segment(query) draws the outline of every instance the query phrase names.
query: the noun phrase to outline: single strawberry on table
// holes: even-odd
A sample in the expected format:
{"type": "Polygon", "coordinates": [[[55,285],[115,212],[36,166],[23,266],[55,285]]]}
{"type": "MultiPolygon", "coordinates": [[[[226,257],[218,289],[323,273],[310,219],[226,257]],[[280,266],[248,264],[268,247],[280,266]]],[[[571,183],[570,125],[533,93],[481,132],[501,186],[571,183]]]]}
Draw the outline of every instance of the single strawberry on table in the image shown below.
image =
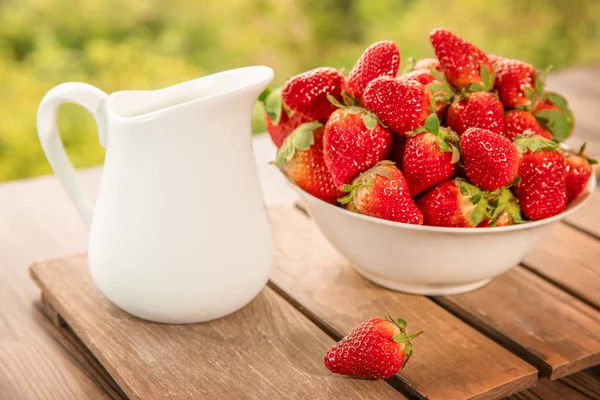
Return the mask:
{"type": "Polygon", "coordinates": [[[344,81],[344,77],[342,73],[334,68],[326,67],[321,67],[302,73],[291,78],[284,84],[281,95],[283,102],[290,110],[300,113],[306,117],[311,121],[318,121],[325,123],[331,114],[335,111],[336,107],[328,101],[328,96],[332,96],[338,100],[341,100],[342,85],[344,81]]]}
{"type": "Polygon", "coordinates": [[[492,65],[485,53],[474,45],[448,30],[443,28],[436,28],[430,34],[430,40],[433,47],[441,69],[450,84],[458,90],[481,91],[489,91],[493,86],[493,70],[492,65]]]}
{"type": "Polygon", "coordinates": [[[343,90],[347,92],[353,97],[361,101],[363,96],[363,92],[369,83],[376,78],[383,76],[396,77],[400,63],[400,53],[396,44],[390,41],[380,41],[373,44],[366,49],[353,67],[343,85],[343,90]]]}
{"type": "Polygon", "coordinates": [[[586,187],[593,172],[592,165],[597,164],[596,160],[589,158],[585,155],[585,150],[586,144],[584,143],[581,147],[578,153],[570,152],[566,153],[566,176],[567,202],[570,202],[579,196],[586,187]]]}
{"type": "Polygon", "coordinates": [[[347,209],[366,215],[387,220],[412,224],[423,224],[423,216],[412,199],[407,182],[402,173],[392,161],[384,160],[362,173],[349,185],[344,186],[344,190],[349,193],[338,201],[343,205],[348,205],[347,209]]]}
{"type": "Polygon", "coordinates": [[[420,335],[422,331],[409,336],[406,331],[407,322],[400,318],[394,321],[389,315],[386,319],[374,318],[362,323],[326,352],[324,358],[324,365],[333,373],[368,379],[387,379],[398,373],[406,364],[412,354],[412,340],[420,335]]]}
{"type": "Polygon", "coordinates": [[[411,195],[415,196],[429,188],[452,177],[456,171],[456,165],[460,159],[459,144],[459,137],[448,128],[441,127],[437,116],[434,112],[426,120],[423,127],[407,133],[407,137],[402,160],[401,168],[408,183],[411,195]]]}
{"type": "Polygon", "coordinates": [[[337,198],[344,194],[334,185],[333,180],[325,164],[323,156],[323,136],[324,128],[321,123],[313,121],[299,126],[287,137],[278,151],[276,158],[273,164],[277,165],[288,178],[292,182],[310,194],[322,200],[333,204],[337,203],[337,198]]]}
{"type": "Polygon", "coordinates": [[[274,144],[279,148],[290,133],[303,123],[310,122],[310,119],[298,112],[293,112],[283,104],[281,97],[282,86],[272,91],[266,89],[259,98],[263,105],[265,112],[265,122],[266,128],[274,144]]]}
{"type": "Polygon", "coordinates": [[[516,106],[529,106],[535,103],[537,95],[543,90],[543,81],[541,77],[537,77],[535,68],[531,65],[522,61],[505,58],[501,58],[494,63],[495,77],[494,87],[496,90],[503,105],[508,108],[512,108],[516,106]]]}
{"type": "Polygon", "coordinates": [[[360,173],[373,166],[386,157],[390,151],[392,139],[390,131],[381,125],[376,116],[365,108],[356,106],[344,107],[339,104],[340,108],[333,113],[327,122],[323,138],[323,146],[324,160],[336,186],[340,188],[348,184],[360,173]]]}
{"type": "Polygon", "coordinates": [[[537,220],[551,217],[563,211],[567,204],[566,165],[564,157],[557,149],[557,143],[553,141],[540,136],[532,136],[528,137],[517,137],[514,142],[517,147],[522,154],[522,159],[518,171],[518,175],[521,179],[515,190],[524,216],[531,220],[537,220]]]}
{"type": "Polygon", "coordinates": [[[504,127],[504,109],[501,102],[492,94],[487,92],[476,92],[467,94],[465,98],[455,101],[449,106],[446,119],[447,125],[459,135],[469,128],[481,128],[486,129],[498,134],[502,134],[504,127]]]}
{"type": "Polygon", "coordinates": [[[480,189],[460,178],[456,178],[439,184],[428,191],[417,200],[416,204],[423,213],[425,225],[445,227],[476,227],[484,220],[488,206],[486,197],[480,189]]]}
{"type": "Polygon", "coordinates": [[[518,136],[528,136],[537,135],[548,139],[552,139],[552,133],[542,127],[536,119],[530,112],[521,110],[509,110],[504,116],[504,126],[503,135],[510,140],[514,140],[518,136]]]}
{"type": "Polygon", "coordinates": [[[498,189],[511,183],[517,176],[521,157],[517,148],[510,140],[503,136],[486,129],[474,128],[470,128],[464,132],[460,138],[461,155],[464,166],[465,173],[470,182],[482,189],[487,190],[493,190],[498,189]]]}
{"type": "Polygon", "coordinates": [[[431,103],[432,97],[430,90],[420,83],[414,80],[402,81],[390,77],[384,76],[371,81],[364,92],[364,100],[365,106],[375,114],[388,128],[397,133],[404,134],[417,128],[423,126],[425,119],[432,113],[432,107],[431,103]]]}

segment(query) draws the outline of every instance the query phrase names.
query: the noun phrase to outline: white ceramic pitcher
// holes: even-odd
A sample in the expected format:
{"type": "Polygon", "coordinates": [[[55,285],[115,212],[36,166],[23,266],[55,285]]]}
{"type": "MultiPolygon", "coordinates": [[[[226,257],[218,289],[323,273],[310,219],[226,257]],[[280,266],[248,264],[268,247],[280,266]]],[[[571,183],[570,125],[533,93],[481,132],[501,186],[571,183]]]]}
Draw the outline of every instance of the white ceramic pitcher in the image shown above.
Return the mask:
{"type": "Polygon", "coordinates": [[[89,233],[89,264],[93,280],[102,293],[120,308],[140,318],[165,323],[193,323],[219,318],[239,309],[251,301],[265,286],[270,272],[272,259],[272,239],[252,151],[250,124],[253,105],[258,95],[272,80],[273,72],[269,67],[253,66],[219,73],[155,91],[122,91],[108,95],[95,87],[82,83],[64,83],[50,90],[42,100],[37,116],[38,134],[47,158],[74,204],[89,233]],[[74,171],[63,148],[56,125],[56,108],[67,102],[79,104],[93,115],[97,123],[100,143],[106,148],[105,163],[96,208],[77,183],[74,171]]]}

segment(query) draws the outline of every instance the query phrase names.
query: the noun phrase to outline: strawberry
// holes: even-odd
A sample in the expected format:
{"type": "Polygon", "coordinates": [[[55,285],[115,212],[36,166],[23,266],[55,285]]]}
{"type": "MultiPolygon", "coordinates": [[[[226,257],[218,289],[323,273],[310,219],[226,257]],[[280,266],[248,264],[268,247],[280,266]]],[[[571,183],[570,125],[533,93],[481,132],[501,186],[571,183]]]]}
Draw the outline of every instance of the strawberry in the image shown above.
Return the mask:
{"type": "Polygon", "coordinates": [[[353,97],[361,101],[364,91],[369,83],[376,78],[383,76],[396,77],[400,63],[400,54],[397,45],[390,41],[380,41],[373,44],[366,49],[360,57],[348,75],[343,86],[343,90],[347,92],[353,97]]]}
{"type": "Polygon", "coordinates": [[[387,220],[412,224],[423,224],[423,216],[421,212],[416,206],[409,192],[408,184],[402,173],[392,161],[384,160],[362,173],[350,185],[346,185],[343,189],[349,194],[339,200],[342,205],[353,203],[347,209],[366,215],[387,220]]]}
{"type": "Polygon", "coordinates": [[[553,216],[563,211],[566,206],[567,200],[566,173],[566,163],[562,154],[556,150],[558,143],[540,136],[525,137],[521,136],[515,139],[514,143],[522,154],[522,160],[517,174],[521,179],[515,190],[523,213],[529,220],[538,220],[553,216]]]}
{"type": "Polygon", "coordinates": [[[516,178],[519,166],[520,158],[520,154],[515,145],[507,138],[485,129],[475,128],[468,128],[460,138],[460,145],[463,164],[466,175],[470,182],[484,190],[494,190],[509,184],[516,178]]]}
{"type": "Polygon", "coordinates": [[[442,71],[452,86],[459,90],[465,89],[471,91],[489,91],[493,85],[493,81],[492,77],[493,73],[492,65],[484,52],[471,43],[463,39],[446,29],[442,28],[436,28],[430,34],[430,39],[442,71]]]}
{"type": "Polygon", "coordinates": [[[550,92],[545,92],[540,95],[541,99],[534,108],[532,113],[542,128],[550,132],[553,140],[561,142],[568,138],[572,134],[574,127],[574,118],[566,100],[561,96],[556,93],[550,92]]]}
{"type": "Polygon", "coordinates": [[[484,220],[477,227],[495,227],[507,226],[526,222],[521,218],[521,210],[517,199],[509,188],[502,188],[498,193],[494,193],[488,200],[488,214],[484,220]]]}
{"type": "Polygon", "coordinates": [[[325,162],[333,178],[334,183],[338,187],[348,184],[361,172],[372,167],[387,156],[391,147],[391,132],[381,125],[374,114],[362,107],[353,106],[338,109],[331,116],[326,124],[323,140],[325,162]]]}
{"type": "Polygon", "coordinates": [[[584,143],[578,153],[571,152],[567,154],[566,161],[566,178],[567,198],[567,202],[570,202],[579,196],[583,191],[587,185],[592,174],[592,165],[597,163],[597,161],[586,157],[585,152],[586,143],[584,143]]]}
{"type": "Polygon", "coordinates": [[[293,111],[298,112],[302,114],[312,121],[318,121],[325,123],[330,115],[335,111],[336,107],[328,101],[327,96],[330,95],[341,101],[341,89],[344,78],[343,74],[339,71],[333,68],[327,67],[322,67],[305,72],[291,78],[285,83],[281,94],[283,103],[293,111]]]}
{"type": "Polygon", "coordinates": [[[464,179],[456,178],[439,184],[431,189],[418,199],[416,203],[423,213],[425,225],[448,227],[476,227],[483,221],[488,205],[483,192],[475,186],[467,183],[464,179]]]}
{"type": "Polygon", "coordinates": [[[400,134],[404,134],[417,128],[423,126],[425,120],[431,112],[431,106],[432,94],[425,86],[418,82],[411,80],[403,82],[391,77],[384,76],[373,80],[367,87],[364,93],[364,102],[367,108],[371,110],[377,117],[393,131],[400,134]]]}
{"type": "Polygon", "coordinates": [[[446,109],[448,105],[454,96],[454,92],[452,88],[446,80],[442,73],[433,68],[431,70],[421,69],[411,71],[396,78],[399,82],[405,82],[411,80],[416,81],[427,87],[432,93],[435,103],[435,110],[439,117],[443,117],[446,109]]]}
{"type": "Polygon", "coordinates": [[[408,335],[405,330],[407,322],[399,318],[395,321],[388,316],[387,319],[374,318],[362,323],[326,352],[324,358],[324,365],[333,373],[368,379],[386,379],[392,377],[404,367],[412,354],[412,340],[422,333],[422,331],[412,335],[408,335]]]}
{"type": "Polygon", "coordinates": [[[453,102],[448,109],[446,120],[448,126],[458,134],[461,135],[467,128],[481,128],[486,129],[498,134],[502,133],[504,126],[504,110],[501,102],[492,94],[485,92],[476,92],[467,95],[464,99],[453,102]]]}
{"type": "Polygon", "coordinates": [[[324,126],[318,122],[309,122],[301,125],[292,132],[285,140],[277,153],[276,159],[273,163],[278,166],[288,178],[292,182],[310,194],[324,201],[335,204],[342,193],[334,184],[323,157],[323,140],[324,126]]]}
{"type": "Polygon", "coordinates": [[[500,100],[505,107],[510,108],[517,106],[527,106],[531,104],[537,90],[541,91],[543,88],[543,82],[540,78],[536,80],[536,73],[535,68],[531,65],[522,61],[504,58],[496,61],[494,65],[495,73],[496,74],[494,87],[498,93],[500,100]]]}
{"type": "Polygon", "coordinates": [[[504,116],[504,128],[503,135],[510,140],[514,140],[518,136],[529,136],[536,135],[544,137],[548,139],[552,139],[552,134],[541,126],[536,119],[530,112],[519,110],[510,110],[504,116]]]}
{"type": "Polygon", "coordinates": [[[268,88],[259,96],[259,100],[263,105],[265,112],[265,122],[266,128],[274,144],[279,148],[287,136],[300,125],[311,121],[300,113],[295,113],[283,104],[281,97],[282,86],[272,91],[268,88]]]}
{"type": "Polygon", "coordinates": [[[424,127],[407,133],[407,137],[402,162],[402,170],[407,180],[411,195],[415,196],[429,188],[452,177],[456,171],[456,164],[460,158],[458,147],[459,137],[448,128],[440,128],[439,120],[436,114],[431,114],[425,122],[424,127]]]}
{"type": "Polygon", "coordinates": [[[414,65],[414,70],[429,70],[432,68],[436,68],[434,69],[440,70],[440,65],[439,61],[435,58],[422,58],[424,59],[417,60],[414,65]]]}

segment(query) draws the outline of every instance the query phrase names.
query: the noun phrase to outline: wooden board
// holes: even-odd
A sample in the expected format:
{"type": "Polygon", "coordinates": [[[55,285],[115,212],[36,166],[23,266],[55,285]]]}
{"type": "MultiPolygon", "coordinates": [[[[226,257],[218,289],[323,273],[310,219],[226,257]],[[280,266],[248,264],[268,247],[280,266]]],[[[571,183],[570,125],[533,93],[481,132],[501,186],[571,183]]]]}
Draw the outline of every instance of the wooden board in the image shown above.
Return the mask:
{"type": "Polygon", "coordinates": [[[335,342],[268,287],[252,303],[240,311],[229,316],[209,323],[189,325],[163,325],[140,320],[121,311],[106,300],[94,286],[87,268],[85,256],[80,255],[36,264],[31,267],[31,275],[41,289],[45,299],[99,360],[127,396],[132,399],[199,398],[203,397],[229,399],[236,398],[405,398],[385,382],[350,379],[332,374],[324,368],[322,359],[325,350],[335,342]]]}
{"type": "Polygon", "coordinates": [[[562,377],[592,366],[600,364],[600,315],[598,311],[521,267],[516,267],[495,279],[485,287],[476,291],[459,295],[436,297],[437,301],[498,341],[513,350],[538,367],[540,374],[553,379],[562,377]]]}
{"type": "Polygon", "coordinates": [[[387,313],[405,318],[409,323],[410,332],[422,329],[426,332],[415,340],[413,357],[408,367],[397,376],[415,395],[432,399],[500,398],[527,388],[536,381],[537,372],[534,368],[472,328],[425,297],[403,294],[384,289],[368,282],[353,271],[348,262],[334,250],[309,219],[299,210],[291,206],[271,207],[270,216],[276,245],[275,266],[271,280],[274,288],[294,304],[320,326],[337,337],[345,335],[363,320],[379,316],[383,317],[387,313]]]}
{"type": "Polygon", "coordinates": [[[584,233],[565,224],[557,224],[548,234],[544,240],[525,258],[523,265],[564,290],[594,307],[600,310],[600,241],[584,233]]]}

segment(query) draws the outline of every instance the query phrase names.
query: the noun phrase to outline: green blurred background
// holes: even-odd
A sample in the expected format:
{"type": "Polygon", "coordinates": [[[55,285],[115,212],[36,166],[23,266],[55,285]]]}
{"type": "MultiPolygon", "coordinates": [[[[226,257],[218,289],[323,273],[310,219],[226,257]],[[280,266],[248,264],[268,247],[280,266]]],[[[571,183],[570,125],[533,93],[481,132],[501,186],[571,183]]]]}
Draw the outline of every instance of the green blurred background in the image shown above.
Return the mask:
{"type": "MultiPolygon", "coordinates": [[[[445,0],[227,0],[209,1],[173,0],[0,0],[0,181],[49,173],[50,169],[39,146],[35,126],[36,109],[44,93],[57,84],[68,81],[82,81],[90,83],[109,93],[121,89],[148,89],[159,88],[221,70],[252,64],[266,64],[276,71],[275,85],[281,84],[291,75],[322,65],[350,69],[365,47],[374,41],[388,39],[397,42],[404,62],[409,56],[421,57],[432,55],[427,33],[434,27],[444,26],[474,42],[487,52],[523,59],[541,68],[551,64],[558,68],[594,62],[600,58],[600,0],[494,0],[445,0]]],[[[66,105],[59,110],[59,123],[65,146],[76,168],[102,163],[104,152],[97,142],[93,119],[78,106],[66,105]]],[[[261,111],[257,105],[253,122],[253,132],[264,130],[261,111]]]]}

